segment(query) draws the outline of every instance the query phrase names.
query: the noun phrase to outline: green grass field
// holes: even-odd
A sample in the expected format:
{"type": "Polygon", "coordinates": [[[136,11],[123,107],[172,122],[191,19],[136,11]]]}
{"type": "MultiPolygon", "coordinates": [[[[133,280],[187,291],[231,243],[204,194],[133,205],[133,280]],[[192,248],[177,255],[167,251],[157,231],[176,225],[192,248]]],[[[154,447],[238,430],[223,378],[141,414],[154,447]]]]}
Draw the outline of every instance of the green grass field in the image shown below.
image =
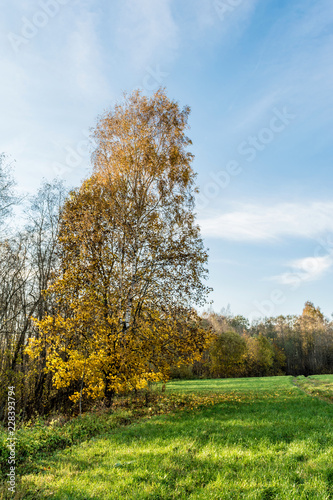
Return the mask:
{"type": "Polygon", "coordinates": [[[149,413],[130,424],[106,429],[96,437],[56,452],[36,458],[33,472],[22,473],[19,498],[33,499],[48,498],[63,500],[196,499],[324,500],[333,499],[333,435],[332,426],[333,406],[328,402],[332,400],[333,375],[307,378],[278,377],[262,378],[191,381],[173,381],[168,384],[164,397],[183,402],[175,405],[172,412],[149,417],[149,413]]]}

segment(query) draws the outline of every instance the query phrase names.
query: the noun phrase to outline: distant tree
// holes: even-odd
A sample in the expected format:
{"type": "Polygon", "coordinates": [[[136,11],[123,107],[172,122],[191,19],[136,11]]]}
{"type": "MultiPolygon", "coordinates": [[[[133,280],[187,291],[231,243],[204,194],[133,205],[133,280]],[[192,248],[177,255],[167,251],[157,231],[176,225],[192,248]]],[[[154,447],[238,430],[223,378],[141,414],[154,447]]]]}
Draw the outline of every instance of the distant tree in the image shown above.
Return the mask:
{"type": "Polygon", "coordinates": [[[230,318],[229,322],[230,326],[236,330],[240,334],[248,331],[250,327],[250,323],[248,319],[243,316],[239,315],[230,318]]]}
{"type": "Polygon", "coordinates": [[[13,207],[17,201],[14,191],[15,182],[13,178],[11,169],[6,161],[6,157],[4,154],[0,154],[0,232],[2,228],[3,230],[3,225],[6,218],[10,214],[13,207]]]}
{"type": "Polygon", "coordinates": [[[324,324],[324,316],[320,310],[320,307],[316,308],[312,302],[308,301],[307,301],[304,306],[302,314],[302,318],[310,318],[315,322],[324,324]]]}
{"type": "Polygon", "coordinates": [[[219,314],[221,316],[223,316],[227,318],[233,318],[233,313],[232,313],[230,304],[228,303],[226,307],[222,307],[219,314]]]}
{"type": "Polygon", "coordinates": [[[241,376],[243,369],[243,361],[246,350],[246,342],[238,333],[231,331],[218,334],[212,344],[209,350],[210,354],[210,366],[211,374],[215,377],[230,377],[241,376]]]}
{"type": "Polygon", "coordinates": [[[315,307],[312,302],[306,302],[301,316],[295,321],[295,330],[296,330],[301,343],[302,358],[301,367],[301,374],[308,375],[320,372],[325,362],[326,355],[325,350],[325,346],[328,334],[327,323],[320,309],[315,307]]]}
{"type": "Polygon", "coordinates": [[[261,334],[257,337],[247,337],[247,359],[246,361],[248,373],[249,375],[262,376],[270,375],[273,373],[271,372],[274,362],[274,351],[273,346],[269,340],[261,334]]]}

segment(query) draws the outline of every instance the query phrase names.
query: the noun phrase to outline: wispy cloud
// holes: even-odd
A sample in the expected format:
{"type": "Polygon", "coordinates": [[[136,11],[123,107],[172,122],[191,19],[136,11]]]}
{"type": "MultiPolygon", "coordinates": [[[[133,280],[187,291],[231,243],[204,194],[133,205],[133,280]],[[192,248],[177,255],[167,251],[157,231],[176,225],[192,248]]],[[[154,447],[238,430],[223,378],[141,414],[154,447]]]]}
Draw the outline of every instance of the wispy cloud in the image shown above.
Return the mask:
{"type": "Polygon", "coordinates": [[[255,8],[259,2],[259,0],[240,0],[236,2],[232,0],[212,0],[212,5],[216,14],[223,25],[224,30],[233,29],[235,35],[235,28],[238,26],[239,29],[244,29],[245,25],[249,21],[251,17],[254,12],[255,8]]]}
{"type": "Polygon", "coordinates": [[[122,7],[118,20],[117,41],[117,49],[122,54],[126,52],[128,61],[135,70],[140,69],[145,70],[147,66],[167,61],[168,62],[173,58],[178,47],[178,28],[176,23],[173,18],[171,8],[171,0],[142,0],[139,2],[134,2],[130,0],[123,0],[122,7]]]}
{"type": "Polygon", "coordinates": [[[97,33],[96,25],[98,21],[98,15],[84,11],[76,19],[70,36],[69,36],[67,48],[68,54],[68,65],[69,71],[72,81],[73,88],[80,92],[82,97],[94,100],[97,93],[100,96],[104,95],[106,97],[110,91],[109,86],[103,73],[103,64],[101,54],[102,52],[97,33]]]}
{"type": "Polygon", "coordinates": [[[291,271],[287,272],[272,277],[269,279],[280,284],[290,286],[294,286],[298,285],[302,282],[308,282],[315,281],[322,278],[326,273],[332,269],[333,265],[333,259],[332,255],[328,255],[321,257],[309,257],[297,260],[290,263],[291,271]]]}
{"type": "MultiPolygon", "coordinates": [[[[294,112],[303,118],[302,127],[306,129],[314,126],[313,114],[318,112],[318,105],[331,101],[332,66],[329,62],[332,52],[332,37],[328,36],[333,20],[333,5],[331,1],[323,0],[316,2],[302,0],[302,2],[290,2],[287,7],[264,34],[263,43],[254,47],[244,71],[243,78],[235,86],[234,95],[230,101],[231,116],[227,116],[227,125],[233,136],[242,137],[260,123],[267,112],[273,107],[281,103],[292,107],[294,112]]],[[[248,8],[247,17],[242,18],[242,7],[243,3],[227,16],[222,24],[227,26],[238,18],[243,31],[247,28],[246,19],[250,19],[256,3],[248,8]]],[[[330,122],[329,106],[327,110],[326,120],[330,122]]],[[[227,0],[222,0],[220,4],[227,4],[227,0]]],[[[321,120],[325,119],[321,111],[321,120]]],[[[226,124],[221,124],[225,130],[226,124]]]]}
{"type": "Polygon", "coordinates": [[[333,202],[314,202],[310,203],[284,203],[273,206],[255,205],[243,205],[237,210],[207,219],[199,220],[199,224],[205,237],[210,237],[236,241],[273,241],[284,237],[315,238],[326,232],[333,232],[333,202]]]}
{"type": "MultiPolygon", "coordinates": [[[[112,99],[111,82],[107,78],[103,60],[98,29],[99,12],[91,12],[92,1],[87,0],[79,5],[75,2],[70,2],[59,5],[54,14],[50,15],[44,27],[36,28],[35,35],[20,44],[15,53],[8,37],[9,32],[21,37],[24,23],[34,23],[42,11],[40,3],[30,3],[19,0],[12,9],[8,6],[4,7],[1,23],[0,47],[1,65],[0,100],[2,115],[6,117],[0,124],[1,149],[16,161],[16,177],[21,190],[33,190],[41,177],[53,178],[55,174],[53,166],[54,161],[62,161],[67,143],[81,141],[82,130],[93,124],[93,120],[106,101],[112,99]]],[[[77,169],[77,177],[82,178],[86,173],[77,169]]]]}

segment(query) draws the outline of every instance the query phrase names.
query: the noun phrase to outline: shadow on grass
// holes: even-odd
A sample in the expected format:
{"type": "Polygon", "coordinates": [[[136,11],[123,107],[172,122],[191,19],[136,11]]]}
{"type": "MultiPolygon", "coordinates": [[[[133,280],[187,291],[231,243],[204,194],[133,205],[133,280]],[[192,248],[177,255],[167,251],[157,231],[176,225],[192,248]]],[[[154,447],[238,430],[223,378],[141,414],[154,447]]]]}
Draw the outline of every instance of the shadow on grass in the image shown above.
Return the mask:
{"type": "Polygon", "coordinates": [[[282,489],[293,486],[299,498],[308,498],[305,493],[308,475],[321,477],[327,471],[326,486],[327,495],[331,494],[333,473],[331,469],[323,471],[315,461],[319,454],[323,454],[333,446],[333,438],[329,423],[333,415],[333,407],[295,391],[292,395],[281,395],[275,400],[273,396],[265,401],[229,402],[195,411],[157,417],[135,423],[125,428],[111,431],[95,441],[71,448],[71,454],[60,452],[49,460],[40,460],[39,468],[51,468],[40,474],[45,477],[43,492],[27,498],[47,498],[47,490],[56,499],[96,500],[102,498],[147,498],[162,499],[188,498],[193,494],[205,496],[205,490],[219,481],[233,489],[239,496],[226,496],[222,498],[280,498],[282,489]],[[67,481],[52,488],[52,477],[58,481],[61,476],[61,469],[72,472],[67,481]],[[241,486],[241,478],[249,480],[247,486],[241,486]],[[105,487],[104,493],[90,491],[105,487]],[[51,483],[46,487],[47,477],[51,477],[51,483]],[[79,483],[72,481],[74,477],[79,483]]]}

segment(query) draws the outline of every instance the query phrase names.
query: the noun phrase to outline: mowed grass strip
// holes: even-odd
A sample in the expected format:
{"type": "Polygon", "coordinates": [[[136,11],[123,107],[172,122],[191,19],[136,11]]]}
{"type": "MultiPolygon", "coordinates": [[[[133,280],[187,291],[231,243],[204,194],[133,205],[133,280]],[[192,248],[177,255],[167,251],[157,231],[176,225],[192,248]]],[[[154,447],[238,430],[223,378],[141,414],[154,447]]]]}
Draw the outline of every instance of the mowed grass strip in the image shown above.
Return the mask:
{"type": "Polygon", "coordinates": [[[301,389],[311,396],[316,397],[328,402],[333,403],[333,375],[319,375],[317,376],[305,377],[301,376],[296,378],[295,384],[301,389]]]}
{"type": "Polygon", "coordinates": [[[292,377],[190,381],[171,382],[167,386],[166,394],[193,393],[214,401],[223,395],[223,402],[190,408],[171,414],[146,417],[126,427],[114,429],[99,437],[55,453],[51,457],[38,460],[39,473],[26,475],[21,478],[25,499],[51,498],[60,500],[121,499],[253,499],[324,500],[333,499],[333,443],[332,422],[333,406],[316,398],[311,398],[294,386],[292,377]]]}

